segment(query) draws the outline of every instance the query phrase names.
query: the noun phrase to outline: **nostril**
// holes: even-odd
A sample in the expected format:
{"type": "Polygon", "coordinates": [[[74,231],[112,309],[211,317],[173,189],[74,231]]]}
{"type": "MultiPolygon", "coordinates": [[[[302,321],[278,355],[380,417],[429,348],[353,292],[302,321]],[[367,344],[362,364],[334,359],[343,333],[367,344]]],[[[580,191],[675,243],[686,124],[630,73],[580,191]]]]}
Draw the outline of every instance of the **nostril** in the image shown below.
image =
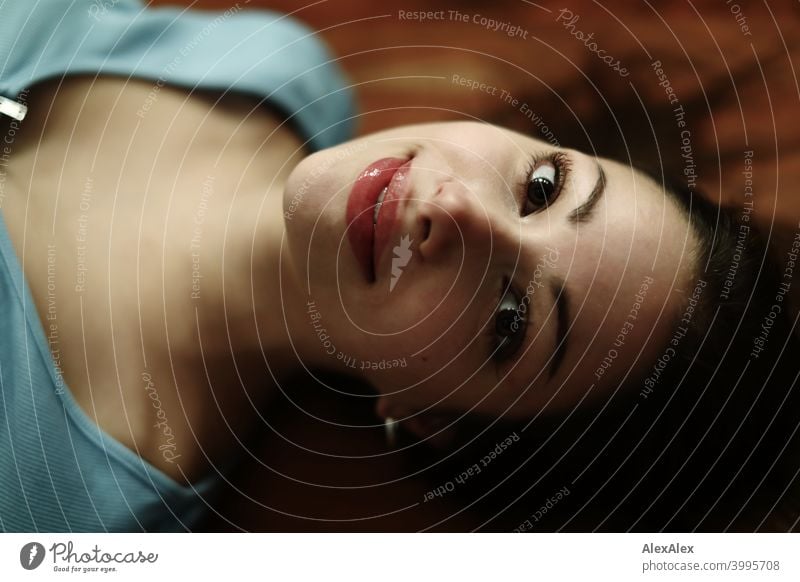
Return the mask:
{"type": "Polygon", "coordinates": [[[427,218],[422,218],[422,241],[427,240],[430,234],[431,226],[431,221],[427,218]]]}

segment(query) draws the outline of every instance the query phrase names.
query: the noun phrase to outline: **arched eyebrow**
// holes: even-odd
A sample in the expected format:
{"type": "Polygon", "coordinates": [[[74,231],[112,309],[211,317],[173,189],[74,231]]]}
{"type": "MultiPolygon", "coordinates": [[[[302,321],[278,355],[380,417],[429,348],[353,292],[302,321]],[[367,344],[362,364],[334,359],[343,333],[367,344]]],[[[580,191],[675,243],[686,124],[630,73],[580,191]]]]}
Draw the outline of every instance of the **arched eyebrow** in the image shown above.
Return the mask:
{"type": "Polygon", "coordinates": [[[605,192],[606,176],[602,166],[595,160],[598,171],[598,178],[593,189],[588,197],[580,206],[576,208],[567,215],[567,220],[572,226],[589,222],[593,218],[595,209],[598,203],[602,198],[605,192]]]}

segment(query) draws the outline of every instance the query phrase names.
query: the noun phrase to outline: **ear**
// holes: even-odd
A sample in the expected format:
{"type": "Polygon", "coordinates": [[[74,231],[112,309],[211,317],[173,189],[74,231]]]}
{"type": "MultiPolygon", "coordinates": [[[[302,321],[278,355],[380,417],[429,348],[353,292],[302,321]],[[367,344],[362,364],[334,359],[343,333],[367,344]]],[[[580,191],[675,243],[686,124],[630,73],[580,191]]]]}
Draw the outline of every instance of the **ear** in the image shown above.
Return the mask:
{"type": "Polygon", "coordinates": [[[381,419],[393,418],[397,423],[397,427],[410,433],[420,440],[426,441],[436,448],[443,449],[451,447],[455,444],[457,435],[455,425],[457,417],[450,414],[434,412],[422,412],[403,406],[389,404],[386,397],[380,397],[376,404],[376,413],[381,419]]]}

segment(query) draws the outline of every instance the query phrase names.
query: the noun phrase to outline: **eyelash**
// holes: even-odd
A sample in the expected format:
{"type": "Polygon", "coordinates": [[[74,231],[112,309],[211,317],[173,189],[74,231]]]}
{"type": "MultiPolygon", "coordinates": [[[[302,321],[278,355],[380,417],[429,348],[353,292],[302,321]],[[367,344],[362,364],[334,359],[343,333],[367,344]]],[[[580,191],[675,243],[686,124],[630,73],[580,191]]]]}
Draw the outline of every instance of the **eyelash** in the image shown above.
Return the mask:
{"type": "MultiPolygon", "coordinates": [[[[488,343],[493,359],[497,365],[513,358],[520,346],[525,345],[528,337],[530,298],[526,304],[526,314],[520,318],[519,311],[523,300],[507,276],[503,281],[500,293],[500,299],[493,313],[493,325],[488,326],[486,333],[488,343]],[[520,322],[521,326],[515,333],[510,348],[502,348],[503,339],[499,338],[497,331],[498,318],[501,311],[500,307],[509,293],[513,296],[517,312],[515,322],[520,322]]],[[[544,208],[548,207],[560,196],[562,189],[568,178],[571,164],[568,156],[562,152],[553,152],[549,154],[532,156],[525,173],[525,180],[519,185],[518,190],[521,194],[520,212],[522,216],[538,212],[542,207],[529,212],[525,211],[529,202],[528,193],[528,188],[533,178],[533,173],[545,162],[551,163],[555,170],[555,177],[554,192],[551,199],[546,202],[544,208]]]]}
{"type": "Polygon", "coordinates": [[[556,177],[555,190],[551,200],[543,207],[546,208],[556,200],[560,195],[563,187],[569,176],[571,165],[571,159],[563,152],[556,151],[548,154],[537,154],[533,155],[527,165],[527,170],[524,174],[525,178],[517,187],[521,201],[520,208],[520,215],[525,216],[538,212],[543,208],[541,207],[530,212],[526,212],[525,210],[529,202],[528,195],[528,188],[532,180],[533,173],[538,169],[543,162],[550,162],[555,169],[556,177]]]}

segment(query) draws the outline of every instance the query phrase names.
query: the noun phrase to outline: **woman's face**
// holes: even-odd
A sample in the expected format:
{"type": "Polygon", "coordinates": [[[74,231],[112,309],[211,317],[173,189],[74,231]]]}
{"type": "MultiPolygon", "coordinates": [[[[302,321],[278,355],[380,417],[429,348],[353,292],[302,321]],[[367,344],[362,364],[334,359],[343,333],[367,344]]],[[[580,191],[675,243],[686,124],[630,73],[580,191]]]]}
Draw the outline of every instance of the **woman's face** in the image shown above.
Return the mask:
{"type": "Polygon", "coordinates": [[[292,172],[284,196],[284,218],[288,243],[284,258],[296,274],[301,293],[308,295],[307,324],[318,333],[318,350],[365,378],[379,391],[381,413],[401,417],[414,411],[470,411],[512,418],[528,417],[539,411],[559,413],[573,408],[588,392],[587,400],[606,397],[628,373],[641,377],[664,351],[686,294],[691,292],[696,239],[675,203],[652,180],[622,164],[569,150],[491,125],[466,121],[398,127],[307,156],[292,172]],[[383,198],[374,227],[376,199],[383,198]]]}

